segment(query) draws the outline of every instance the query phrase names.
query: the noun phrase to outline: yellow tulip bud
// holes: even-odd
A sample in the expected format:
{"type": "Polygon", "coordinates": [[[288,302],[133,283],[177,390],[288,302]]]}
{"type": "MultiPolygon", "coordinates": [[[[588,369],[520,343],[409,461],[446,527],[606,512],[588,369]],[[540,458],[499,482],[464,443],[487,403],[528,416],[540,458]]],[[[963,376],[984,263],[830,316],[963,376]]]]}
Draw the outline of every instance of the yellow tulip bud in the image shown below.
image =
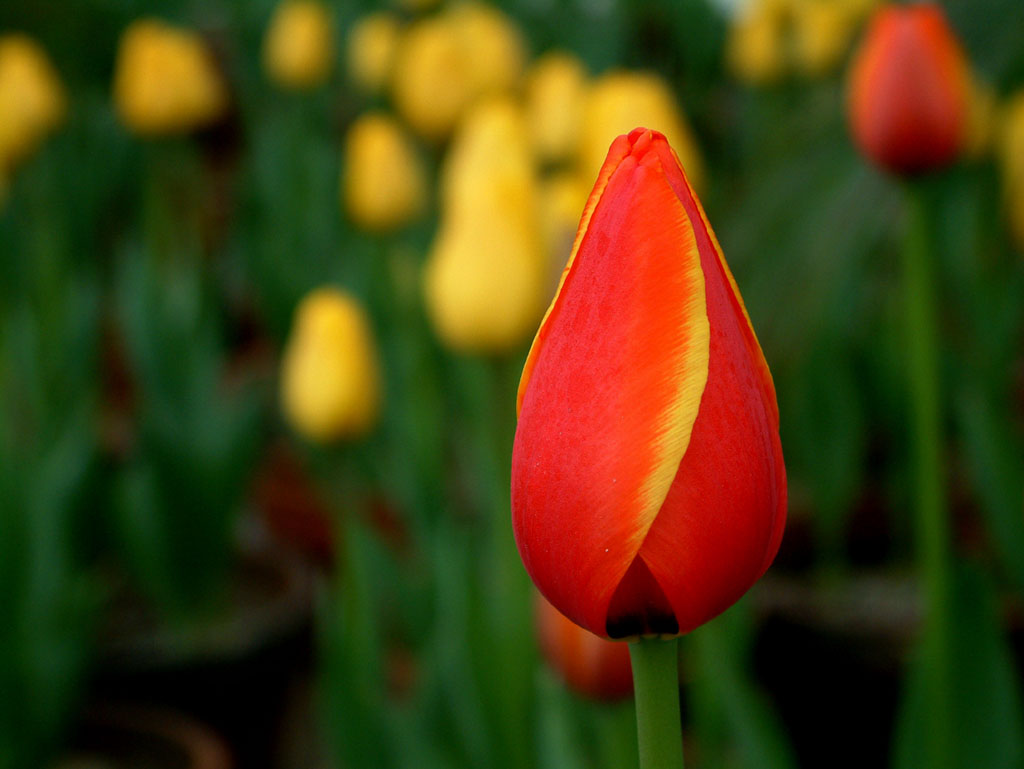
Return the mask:
{"type": "Polygon", "coordinates": [[[535,329],[545,300],[546,280],[542,241],[536,208],[537,185],[523,116],[511,101],[505,99],[484,102],[469,114],[456,135],[442,174],[442,222],[423,274],[427,312],[442,342],[462,352],[503,352],[525,341],[535,329]]]}
{"type": "Polygon", "coordinates": [[[552,297],[563,268],[571,251],[578,225],[591,190],[591,184],[576,171],[564,171],[553,175],[542,181],[539,194],[540,200],[541,223],[548,260],[548,281],[552,297]]]}
{"type": "Polygon", "coordinates": [[[284,0],[275,10],[264,39],[263,58],[265,68],[271,79],[285,88],[303,89],[315,87],[325,82],[330,74],[334,54],[333,37],[333,26],[330,12],[326,6],[316,0],[284,0]]]}
{"type": "Polygon", "coordinates": [[[348,72],[353,82],[368,93],[377,93],[383,90],[389,79],[392,71],[401,33],[401,25],[394,13],[378,12],[366,16],[356,22],[348,36],[348,72]]]}
{"type": "Polygon", "coordinates": [[[382,113],[368,113],[356,120],[349,129],[345,144],[345,161],[342,173],[343,200],[348,213],[356,224],[368,230],[389,230],[406,224],[424,210],[426,197],[426,181],[422,164],[409,138],[394,119],[382,113]]]}
{"type": "Polygon", "coordinates": [[[123,34],[118,52],[114,80],[114,100],[120,118],[129,129],[141,135],[154,135],[184,133],[206,126],[222,116],[228,105],[227,89],[201,38],[193,32],[177,28],[155,19],[134,21],[123,34]]]}
{"type": "Polygon", "coordinates": [[[787,10],[779,3],[766,3],[755,0],[743,9],[730,26],[726,46],[726,56],[729,69],[741,81],[753,84],[764,84],[778,81],[786,70],[785,26],[787,21],[787,10]]]}
{"type": "Polygon", "coordinates": [[[836,0],[796,0],[793,6],[792,23],[792,34],[794,62],[798,71],[807,76],[820,77],[836,71],[849,47],[856,28],[856,19],[844,3],[836,0]]]}
{"type": "Polygon", "coordinates": [[[1009,99],[1002,112],[999,140],[998,156],[1004,191],[1004,203],[1010,228],[1018,247],[1024,250],[1024,90],[1019,90],[1009,99]]]}
{"type": "Polygon", "coordinates": [[[567,159],[575,152],[582,116],[586,83],[586,71],[578,58],[566,53],[557,52],[544,55],[534,63],[526,78],[525,95],[527,118],[534,149],[540,159],[548,161],[559,161],[567,159]]]}
{"type": "Polygon", "coordinates": [[[372,330],[363,308],[351,295],[333,288],[320,288],[306,296],[297,309],[292,330],[283,354],[281,380],[281,398],[284,415],[295,430],[312,441],[325,442],[362,436],[374,426],[379,411],[380,391],[380,373],[372,330]]]}
{"type": "Polygon", "coordinates": [[[642,72],[620,71],[604,75],[595,82],[587,97],[580,140],[581,172],[588,178],[596,178],[611,144],[617,136],[628,133],[636,127],[646,127],[663,133],[676,152],[692,185],[700,190],[703,180],[703,165],[696,142],[689,126],[668,84],[656,75],[642,72]]]}
{"type": "Polygon", "coordinates": [[[523,43],[518,30],[499,10],[477,3],[465,3],[439,15],[413,23],[403,38],[396,58],[392,86],[394,103],[401,116],[422,136],[434,142],[446,138],[467,109],[482,96],[514,88],[521,77],[524,59],[523,43]]]}
{"type": "Polygon", "coordinates": [[[980,158],[988,152],[993,142],[996,128],[997,108],[995,90],[990,84],[981,79],[973,72],[970,78],[967,128],[964,151],[967,157],[974,159],[980,158]]]}
{"type": "Polygon", "coordinates": [[[40,141],[62,121],[66,108],[63,88],[46,54],[32,39],[20,34],[0,35],[0,174],[33,151],[40,141]]]}
{"type": "Polygon", "coordinates": [[[526,59],[525,46],[521,32],[511,19],[495,7],[479,2],[463,2],[452,7],[449,13],[450,21],[463,49],[472,99],[507,92],[518,87],[522,78],[526,59]]]}

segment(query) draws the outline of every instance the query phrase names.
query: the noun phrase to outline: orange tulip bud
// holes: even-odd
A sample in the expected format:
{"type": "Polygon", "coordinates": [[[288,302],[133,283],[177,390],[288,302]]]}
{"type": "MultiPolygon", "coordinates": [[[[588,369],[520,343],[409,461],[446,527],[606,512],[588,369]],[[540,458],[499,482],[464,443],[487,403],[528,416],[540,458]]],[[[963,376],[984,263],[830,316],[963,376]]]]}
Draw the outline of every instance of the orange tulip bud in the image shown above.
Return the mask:
{"type": "Polygon", "coordinates": [[[571,690],[586,698],[610,701],[629,697],[633,690],[632,673],[628,645],[599,637],[568,619],[538,593],[535,604],[535,613],[541,651],[548,664],[571,690]]]}
{"type": "Polygon", "coordinates": [[[527,570],[543,594],[566,616],[594,633],[608,637],[673,636],[690,631],[731,606],[764,573],[779,547],[786,515],[786,480],[778,428],[778,411],[771,377],[735,284],[705,213],[665,136],[640,128],[614,141],[587,204],[559,289],[538,331],[524,367],[519,393],[519,415],[512,460],[512,513],[516,542],[527,570]]]}
{"type": "Polygon", "coordinates": [[[897,174],[916,174],[938,169],[951,163],[962,149],[967,129],[969,80],[964,55],[940,8],[932,3],[906,6],[884,6],[876,12],[852,64],[848,98],[849,119],[854,140],[864,154],[881,167],[897,174]]]}

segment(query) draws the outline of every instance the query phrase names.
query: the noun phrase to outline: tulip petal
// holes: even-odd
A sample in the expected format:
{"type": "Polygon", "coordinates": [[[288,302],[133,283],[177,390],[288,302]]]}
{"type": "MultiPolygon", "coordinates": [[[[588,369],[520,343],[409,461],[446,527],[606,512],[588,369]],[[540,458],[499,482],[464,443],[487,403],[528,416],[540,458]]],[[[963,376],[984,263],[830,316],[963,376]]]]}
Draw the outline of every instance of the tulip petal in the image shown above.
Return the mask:
{"type": "MultiPolygon", "coordinates": [[[[513,456],[513,518],[523,563],[543,592],[573,620],[604,636],[608,607],[653,525],[688,447],[708,376],[710,333],[701,260],[694,224],[669,182],[659,148],[665,140],[652,132],[639,129],[614,143],[584,214],[573,251],[556,296],[543,321],[528,358],[520,388],[520,419],[513,456]]],[[[639,564],[632,573],[641,583],[647,572],[639,564]]]]}
{"type": "MultiPolygon", "coordinates": [[[[770,565],[780,544],[786,513],[786,482],[778,431],[779,418],[771,376],[735,283],[701,205],[682,175],[668,176],[692,222],[705,277],[707,310],[712,330],[708,378],[691,441],[660,513],[644,541],[639,556],[671,601],[680,632],[686,632],[713,617],[735,602],[770,565]],[[737,564],[750,564],[749,569],[737,569],[737,564]]],[[[618,619],[609,615],[609,626],[618,619]]]]}

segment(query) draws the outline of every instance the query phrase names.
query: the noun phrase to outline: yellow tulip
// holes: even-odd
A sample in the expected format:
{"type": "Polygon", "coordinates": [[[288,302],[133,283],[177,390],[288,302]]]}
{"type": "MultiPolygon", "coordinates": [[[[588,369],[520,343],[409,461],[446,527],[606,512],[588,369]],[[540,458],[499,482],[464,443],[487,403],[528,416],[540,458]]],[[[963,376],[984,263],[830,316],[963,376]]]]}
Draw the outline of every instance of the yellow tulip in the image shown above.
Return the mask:
{"type": "Polygon", "coordinates": [[[525,55],[521,35],[509,19],[497,9],[478,3],[464,3],[438,15],[415,22],[404,35],[396,57],[392,86],[392,95],[397,110],[416,132],[432,141],[440,141],[448,136],[467,109],[480,97],[514,88],[521,77],[525,55]]]}
{"type": "Polygon", "coordinates": [[[58,77],[43,49],[29,37],[19,34],[0,35],[0,175],[34,150],[40,141],[63,120],[66,108],[65,95],[58,77]]]}
{"type": "Polygon", "coordinates": [[[741,81],[753,84],[764,84],[774,82],[781,78],[786,68],[785,26],[787,22],[787,9],[779,2],[767,3],[753,0],[735,18],[728,31],[726,54],[729,69],[741,81]]]}
{"type": "Polygon", "coordinates": [[[348,72],[353,82],[368,93],[378,93],[384,89],[391,75],[401,35],[401,26],[399,20],[393,13],[379,12],[365,16],[355,23],[348,37],[348,72]]]}
{"type": "Polygon", "coordinates": [[[375,344],[369,321],[362,307],[353,296],[333,288],[320,288],[306,296],[297,309],[293,327],[283,354],[281,380],[281,398],[284,415],[295,430],[313,442],[325,442],[359,437],[369,432],[376,422],[380,405],[380,373],[375,344]]]}
{"type": "Polygon", "coordinates": [[[541,223],[547,255],[548,282],[552,296],[566,261],[571,251],[578,225],[592,185],[576,171],[564,171],[552,175],[542,181],[539,194],[541,223]]]}
{"type": "Polygon", "coordinates": [[[426,198],[426,181],[422,164],[408,136],[394,119],[382,113],[367,113],[357,119],[349,129],[345,143],[345,161],[342,173],[343,202],[352,220],[365,229],[379,231],[393,229],[408,223],[424,210],[426,198]]]}
{"type": "Polygon", "coordinates": [[[604,75],[595,82],[587,95],[580,141],[581,171],[586,178],[595,179],[612,142],[617,136],[628,133],[636,127],[647,127],[663,133],[679,157],[691,184],[700,190],[703,180],[703,165],[696,142],[689,126],[668,84],[661,78],[651,73],[627,71],[619,71],[604,75]]]}
{"type": "Polygon", "coordinates": [[[526,59],[525,45],[521,32],[511,19],[495,7],[479,2],[463,2],[451,7],[448,13],[451,24],[463,50],[472,99],[507,92],[518,87],[522,78],[526,59]]]}
{"type": "Polygon", "coordinates": [[[118,52],[114,80],[114,100],[120,118],[129,129],[141,135],[154,135],[184,133],[206,126],[223,116],[228,104],[227,89],[204,43],[196,33],[175,27],[154,19],[144,19],[132,23],[123,34],[118,52]]]}
{"type": "Polygon", "coordinates": [[[333,25],[330,12],[326,6],[316,0],[284,0],[275,10],[264,39],[263,58],[265,68],[271,79],[285,88],[302,89],[313,88],[325,82],[329,77],[334,56],[333,25]]]}
{"type": "Polygon", "coordinates": [[[977,159],[985,155],[990,149],[994,139],[997,115],[996,93],[992,85],[978,77],[977,73],[972,73],[970,79],[967,130],[964,150],[967,157],[977,159]]]}
{"type": "Polygon", "coordinates": [[[792,32],[794,64],[799,72],[808,77],[820,77],[836,71],[848,50],[854,34],[856,21],[850,9],[842,2],[835,0],[795,0],[792,9],[792,32]]]}
{"type": "Polygon", "coordinates": [[[469,114],[456,135],[442,174],[442,221],[425,268],[424,287],[427,312],[441,341],[461,352],[504,352],[526,341],[534,331],[545,301],[546,271],[537,210],[537,184],[524,120],[518,108],[508,98],[483,102],[469,114]]]}
{"type": "Polygon", "coordinates": [[[540,159],[555,162],[565,160],[574,154],[582,116],[586,83],[586,73],[583,65],[577,57],[567,53],[556,52],[545,55],[538,59],[526,76],[525,97],[528,125],[535,151],[540,159]]]}
{"type": "Polygon", "coordinates": [[[1019,90],[1011,97],[1003,109],[1001,119],[998,153],[1004,193],[1004,203],[1010,228],[1019,249],[1024,250],[1024,90],[1019,90]]]}

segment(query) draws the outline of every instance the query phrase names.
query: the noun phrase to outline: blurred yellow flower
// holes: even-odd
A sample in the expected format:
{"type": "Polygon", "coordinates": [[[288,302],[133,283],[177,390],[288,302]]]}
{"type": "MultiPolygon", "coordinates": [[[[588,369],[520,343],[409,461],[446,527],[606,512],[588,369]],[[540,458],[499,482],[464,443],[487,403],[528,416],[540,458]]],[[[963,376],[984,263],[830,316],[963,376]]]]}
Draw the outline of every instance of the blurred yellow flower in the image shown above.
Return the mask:
{"type": "Polygon", "coordinates": [[[483,102],[469,114],[456,135],[442,174],[442,221],[423,274],[427,312],[442,343],[461,352],[504,352],[527,340],[538,322],[546,295],[546,270],[537,211],[537,182],[524,119],[516,105],[508,98],[483,102]]]}
{"type": "Polygon", "coordinates": [[[347,66],[350,78],[357,86],[370,93],[377,93],[383,90],[387,84],[392,72],[401,34],[401,25],[399,19],[394,14],[386,12],[377,12],[363,17],[354,24],[348,36],[347,57],[347,66]]]}
{"type": "Polygon", "coordinates": [[[263,62],[269,77],[278,84],[286,88],[303,89],[315,87],[325,82],[330,75],[334,54],[332,17],[328,8],[316,0],[284,0],[277,7],[269,24],[264,41],[263,62]]]}
{"type": "Polygon", "coordinates": [[[281,377],[281,399],[284,415],[294,429],[309,440],[323,442],[360,437],[371,430],[376,421],[380,405],[380,374],[375,343],[369,321],[363,308],[353,296],[335,288],[319,288],[306,296],[298,306],[292,330],[283,354],[281,377]]]}
{"type": "Polygon", "coordinates": [[[794,65],[798,72],[809,77],[821,77],[836,71],[850,47],[858,21],[851,9],[843,0],[794,0],[792,8],[792,32],[794,65]]]}
{"type": "Polygon", "coordinates": [[[196,33],[175,27],[154,18],[135,21],[125,30],[120,43],[114,75],[114,102],[121,120],[131,130],[141,135],[152,135],[185,133],[207,125],[222,116],[228,105],[227,89],[204,43],[196,33]]]}
{"type": "Polygon", "coordinates": [[[752,0],[740,11],[729,28],[726,46],[726,58],[729,69],[741,81],[756,84],[771,83],[781,78],[786,69],[786,49],[784,28],[787,20],[787,10],[781,2],[764,2],[760,0],[752,0]]]}
{"type": "Polygon", "coordinates": [[[470,2],[454,6],[438,15],[415,22],[403,36],[395,61],[392,86],[394,103],[398,111],[417,133],[434,142],[446,138],[469,106],[482,96],[511,89],[517,86],[523,70],[525,56],[521,33],[506,16],[495,8],[480,3],[470,2]]]}
{"type": "Polygon", "coordinates": [[[352,220],[359,226],[369,230],[381,231],[395,228],[408,223],[424,210],[426,199],[426,182],[424,169],[413,145],[397,121],[384,113],[372,112],[359,117],[351,126],[346,137],[342,181],[343,203],[352,220]]]}
{"type": "Polygon", "coordinates": [[[541,160],[555,162],[565,160],[575,153],[579,128],[581,123],[587,75],[583,65],[577,57],[564,52],[551,52],[536,60],[527,74],[525,86],[525,99],[528,125],[535,152],[541,160]]]}
{"type": "Polygon", "coordinates": [[[990,149],[995,137],[997,114],[997,99],[995,90],[992,85],[980,78],[977,73],[972,72],[970,78],[967,130],[964,151],[968,158],[977,159],[985,155],[990,149]]]}
{"type": "Polygon", "coordinates": [[[66,110],[65,94],[58,77],[43,49],[29,37],[21,34],[0,35],[0,177],[18,161],[31,153],[42,139],[62,121],[66,110]]]}
{"type": "Polygon", "coordinates": [[[553,296],[560,276],[571,250],[584,207],[591,191],[592,182],[585,179],[575,170],[556,173],[542,180],[539,194],[541,223],[547,255],[547,277],[550,290],[549,297],[553,296]]]}
{"type": "Polygon", "coordinates": [[[652,73],[628,71],[617,71],[602,76],[594,83],[587,96],[580,139],[580,154],[581,170],[585,178],[595,179],[612,142],[618,136],[641,126],[661,131],[675,150],[691,183],[699,190],[703,182],[703,165],[696,142],[689,126],[668,84],[660,77],[652,73]]]}
{"type": "Polygon", "coordinates": [[[1006,213],[1012,234],[1019,248],[1024,250],[1024,90],[1018,90],[1009,100],[1002,110],[998,150],[998,158],[1001,172],[1006,213]]]}

